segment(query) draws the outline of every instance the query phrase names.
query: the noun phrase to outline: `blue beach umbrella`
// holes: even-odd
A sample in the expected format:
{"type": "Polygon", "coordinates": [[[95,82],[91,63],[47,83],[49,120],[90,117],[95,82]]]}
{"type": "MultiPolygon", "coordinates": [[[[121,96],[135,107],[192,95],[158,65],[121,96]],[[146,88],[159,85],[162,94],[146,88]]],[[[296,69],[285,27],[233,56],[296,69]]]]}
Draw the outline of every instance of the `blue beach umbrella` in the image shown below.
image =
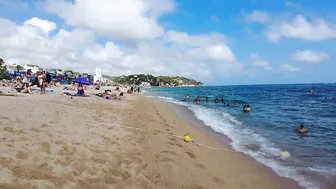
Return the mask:
{"type": "Polygon", "coordinates": [[[74,83],[80,83],[84,85],[92,85],[88,80],[87,78],[83,77],[79,78],[77,78],[71,81],[74,83]]]}

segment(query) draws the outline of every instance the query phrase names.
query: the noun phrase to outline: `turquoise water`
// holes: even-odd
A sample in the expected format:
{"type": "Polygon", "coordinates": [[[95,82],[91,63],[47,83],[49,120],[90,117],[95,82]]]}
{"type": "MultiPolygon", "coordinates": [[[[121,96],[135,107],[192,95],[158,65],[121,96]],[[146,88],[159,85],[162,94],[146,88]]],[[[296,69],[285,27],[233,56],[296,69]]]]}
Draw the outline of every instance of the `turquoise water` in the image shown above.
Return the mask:
{"type": "Polygon", "coordinates": [[[336,188],[336,84],[307,84],[303,85],[270,85],[236,86],[190,87],[162,88],[152,88],[152,91],[146,91],[145,94],[156,98],[160,98],[166,101],[188,107],[195,115],[199,119],[216,132],[220,133],[227,136],[232,139],[232,147],[237,150],[248,154],[260,162],[271,168],[279,175],[285,177],[292,178],[298,182],[301,186],[308,188],[336,188]],[[309,131],[306,135],[300,135],[294,131],[302,122],[309,131]],[[249,104],[253,110],[249,113],[243,113],[242,108],[244,104],[249,104]],[[287,150],[291,155],[288,159],[279,158],[280,153],[287,150]],[[192,102],[197,96],[202,96],[201,101],[198,105],[192,102]],[[181,101],[186,95],[190,95],[190,101],[181,101]],[[235,100],[239,101],[240,107],[233,106],[235,100]],[[221,102],[221,98],[224,98],[225,104],[229,103],[229,107],[225,105],[221,102]],[[214,101],[216,97],[220,101],[216,104],[214,101]],[[314,96],[309,92],[312,88],[314,92],[314,96]],[[210,100],[205,102],[205,96],[210,100]]]}

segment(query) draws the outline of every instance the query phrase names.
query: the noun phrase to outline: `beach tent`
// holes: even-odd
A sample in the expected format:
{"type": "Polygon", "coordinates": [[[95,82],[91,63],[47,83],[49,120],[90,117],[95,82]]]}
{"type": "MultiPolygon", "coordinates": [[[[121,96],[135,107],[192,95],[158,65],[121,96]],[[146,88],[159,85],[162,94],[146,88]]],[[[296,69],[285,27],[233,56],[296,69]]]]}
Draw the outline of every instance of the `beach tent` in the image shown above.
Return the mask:
{"type": "Polygon", "coordinates": [[[92,85],[92,83],[88,81],[88,79],[84,77],[80,77],[82,78],[77,78],[71,81],[74,83],[80,83],[86,85],[92,85]]]}

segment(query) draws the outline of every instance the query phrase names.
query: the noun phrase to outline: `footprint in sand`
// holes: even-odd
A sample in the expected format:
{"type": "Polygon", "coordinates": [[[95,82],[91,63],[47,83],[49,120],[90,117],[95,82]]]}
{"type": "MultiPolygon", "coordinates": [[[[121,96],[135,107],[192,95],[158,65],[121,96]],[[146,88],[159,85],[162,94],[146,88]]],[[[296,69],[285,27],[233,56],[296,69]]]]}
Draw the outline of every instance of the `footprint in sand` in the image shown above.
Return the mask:
{"type": "Polygon", "coordinates": [[[162,131],[159,130],[155,129],[153,131],[155,136],[156,135],[158,134],[162,131]]]}
{"type": "Polygon", "coordinates": [[[16,155],[17,158],[22,159],[28,159],[28,153],[21,151],[19,151],[16,155]]]}
{"type": "Polygon", "coordinates": [[[166,150],[161,152],[160,153],[157,157],[158,158],[160,162],[175,162],[175,160],[173,158],[177,156],[177,153],[173,151],[170,151],[166,150]]]}
{"type": "Polygon", "coordinates": [[[177,143],[171,142],[166,143],[173,146],[183,147],[183,145],[177,143]]]}
{"type": "Polygon", "coordinates": [[[40,145],[40,149],[42,152],[49,153],[50,155],[51,151],[50,153],[51,148],[50,144],[46,142],[42,142],[40,145]]]}
{"type": "Polygon", "coordinates": [[[36,132],[40,132],[40,130],[34,127],[29,130],[36,132]]]}
{"type": "Polygon", "coordinates": [[[185,189],[208,189],[208,187],[205,187],[201,185],[197,184],[191,184],[193,185],[186,186],[185,189]]]}
{"type": "Polygon", "coordinates": [[[202,169],[205,169],[205,166],[202,164],[195,164],[195,167],[202,169]]]}
{"type": "Polygon", "coordinates": [[[226,185],[226,183],[222,180],[216,177],[212,177],[212,180],[219,185],[226,185]]]}
{"type": "Polygon", "coordinates": [[[176,152],[172,151],[164,150],[166,151],[162,151],[161,154],[167,154],[175,156],[178,154],[176,152]]]}
{"type": "Polygon", "coordinates": [[[8,132],[12,134],[18,135],[23,134],[25,134],[25,132],[21,130],[16,130],[10,127],[6,127],[2,130],[8,132]]]}
{"type": "Polygon", "coordinates": [[[189,152],[185,152],[190,158],[194,159],[196,157],[193,153],[189,152]]]}

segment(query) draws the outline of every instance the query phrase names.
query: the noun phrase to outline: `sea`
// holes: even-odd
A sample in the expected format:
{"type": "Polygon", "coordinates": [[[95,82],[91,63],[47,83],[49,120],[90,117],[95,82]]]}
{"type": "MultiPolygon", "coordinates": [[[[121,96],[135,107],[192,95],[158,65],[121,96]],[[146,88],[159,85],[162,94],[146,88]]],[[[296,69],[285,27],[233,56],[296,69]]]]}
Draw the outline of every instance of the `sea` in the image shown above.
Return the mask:
{"type": "Polygon", "coordinates": [[[157,98],[187,108],[210,129],[217,134],[230,138],[230,144],[233,149],[244,153],[270,168],[279,176],[293,179],[301,186],[308,189],[336,189],[336,84],[278,84],[276,85],[252,85],[218,86],[176,87],[156,87],[149,89],[144,89],[144,94],[153,98],[157,98]],[[306,135],[299,134],[295,131],[302,122],[309,131],[306,135]],[[243,105],[250,105],[251,113],[243,113],[243,105]],[[196,104],[192,101],[198,96],[202,97],[200,103],[196,104]],[[288,152],[290,156],[281,156],[281,152],[288,152]],[[184,101],[186,95],[190,96],[190,101],[184,101]],[[239,103],[239,107],[233,106],[235,101],[239,103]],[[215,98],[218,98],[219,102],[215,104],[215,98]],[[207,96],[209,101],[204,101],[207,96]],[[224,97],[224,103],[220,101],[224,97]]]}

